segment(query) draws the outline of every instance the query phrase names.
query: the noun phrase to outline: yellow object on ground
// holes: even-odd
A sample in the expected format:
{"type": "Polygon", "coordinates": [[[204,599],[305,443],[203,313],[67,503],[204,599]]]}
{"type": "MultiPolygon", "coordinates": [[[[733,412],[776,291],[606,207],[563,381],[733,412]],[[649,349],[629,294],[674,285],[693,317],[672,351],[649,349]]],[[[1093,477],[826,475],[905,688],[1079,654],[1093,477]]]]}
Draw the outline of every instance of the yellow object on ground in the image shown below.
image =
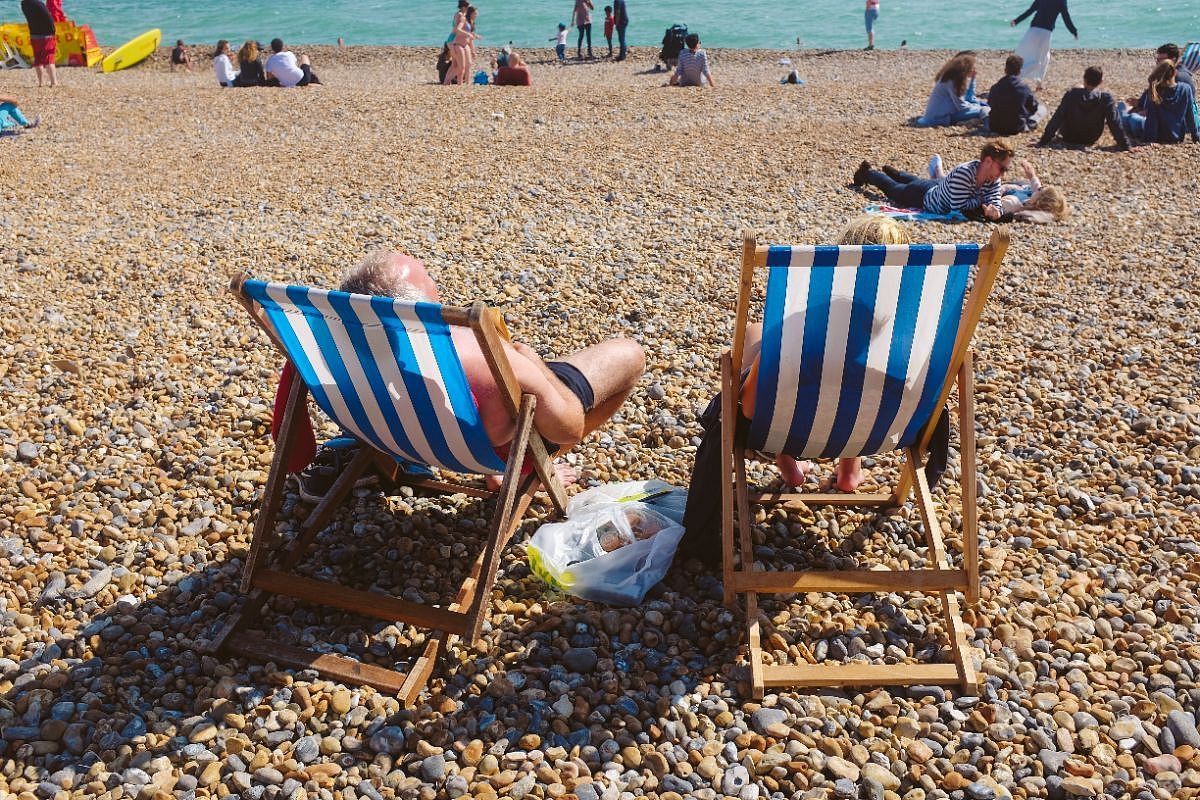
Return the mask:
{"type": "Polygon", "coordinates": [[[141,62],[154,52],[161,42],[161,30],[153,29],[138,36],[119,47],[102,60],[102,70],[107,73],[127,68],[141,62]]]}
{"type": "MultiPolygon", "coordinates": [[[[103,54],[90,27],[86,25],[78,25],[70,20],[56,23],[57,52],[55,65],[64,66],[93,66],[102,59],[103,54]]],[[[27,24],[21,23],[5,23],[0,26],[0,43],[6,44],[14,49],[27,61],[33,61],[33,52],[27,24]]]]}

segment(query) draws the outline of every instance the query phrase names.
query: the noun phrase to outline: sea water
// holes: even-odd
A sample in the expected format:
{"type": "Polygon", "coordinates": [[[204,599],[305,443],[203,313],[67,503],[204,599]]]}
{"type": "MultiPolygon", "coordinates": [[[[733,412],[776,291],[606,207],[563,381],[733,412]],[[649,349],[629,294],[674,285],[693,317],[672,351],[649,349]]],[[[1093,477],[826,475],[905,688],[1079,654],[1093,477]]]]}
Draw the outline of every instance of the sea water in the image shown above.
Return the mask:
{"type": "MultiPolygon", "coordinates": [[[[250,37],[264,42],[278,36],[291,43],[334,43],[340,38],[348,45],[438,46],[449,33],[456,2],[447,0],[64,0],[65,11],[75,21],[91,25],[102,45],[117,45],[148,29],[161,28],[165,44],[182,38],[190,45],[208,45],[223,37],[237,43],[250,37]]],[[[630,45],[660,45],[664,29],[677,22],[700,34],[706,47],[786,49],[861,48],[865,43],[862,0],[628,0],[630,45]]],[[[923,49],[1012,49],[1029,23],[1011,29],[1008,22],[1028,7],[1028,0],[883,0],[876,28],[876,47],[891,50],[907,40],[907,47],[923,49]]],[[[1200,0],[1071,0],[1069,8],[1081,36],[1076,42],[1060,21],[1054,33],[1053,47],[1148,48],[1166,42],[1200,41],[1200,0]]],[[[479,9],[478,28],[486,48],[511,42],[521,47],[549,47],[559,21],[571,26],[572,0],[475,0],[479,9]]],[[[595,0],[593,46],[603,42],[603,8],[608,0],[595,0]]],[[[15,1],[3,13],[3,19],[20,17],[15,1]]]]}

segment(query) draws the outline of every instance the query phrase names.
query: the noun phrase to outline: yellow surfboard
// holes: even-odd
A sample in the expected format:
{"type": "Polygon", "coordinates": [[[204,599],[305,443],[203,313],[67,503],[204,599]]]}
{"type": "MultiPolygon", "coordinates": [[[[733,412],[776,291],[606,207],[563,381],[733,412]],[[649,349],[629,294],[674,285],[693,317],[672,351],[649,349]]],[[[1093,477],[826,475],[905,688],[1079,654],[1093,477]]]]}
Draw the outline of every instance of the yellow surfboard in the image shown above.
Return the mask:
{"type": "Polygon", "coordinates": [[[127,68],[139,63],[151,55],[160,44],[162,35],[160,29],[153,29],[138,36],[119,47],[107,56],[102,63],[103,72],[108,73],[127,68]]]}

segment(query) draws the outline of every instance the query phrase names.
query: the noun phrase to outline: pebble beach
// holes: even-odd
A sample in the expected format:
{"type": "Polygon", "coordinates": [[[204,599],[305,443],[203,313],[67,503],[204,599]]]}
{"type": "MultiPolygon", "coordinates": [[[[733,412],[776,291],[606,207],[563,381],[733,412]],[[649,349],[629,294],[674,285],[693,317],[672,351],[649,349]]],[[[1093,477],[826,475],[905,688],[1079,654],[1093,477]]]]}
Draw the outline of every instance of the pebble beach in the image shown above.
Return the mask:
{"type": "MultiPolygon", "coordinates": [[[[626,62],[552,63],[552,51],[529,51],[534,87],[436,87],[431,49],[295,47],[310,54],[323,88],[221,90],[197,47],[193,74],[168,71],[166,49],[141,67],[109,75],[62,68],[60,89],[38,91],[32,72],[0,72],[0,84],[41,127],[0,143],[0,733],[0,798],[72,798],[508,798],[918,800],[1200,797],[1200,605],[1200,315],[1197,144],[1113,150],[1033,149],[1034,134],[1015,137],[1019,155],[1065,192],[1073,213],[1060,225],[1013,225],[1011,246],[976,338],[982,600],[964,614],[984,684],[978,697],[933,687],[782,691],[751,702],[743,615],[722,606],[720,575],[680,562],[639,608],[611,608],[552,592],[528,571],[523,541],[552,514],[536,504],[505,555],[483,641],[451,649],[417,705],[301,671],[207,653],[207,643],[243,598],[237,587],[271,457],[270,412],[281,359],[226,290],[231,272],[331,288],[345,269],[374,248],[399,249],[425,261],[448,302],[485,301],[502,309],[511,333],[549,357],[619,334],[641,342],[648,371],[620,414],[569,455],[585,483],[657,478],[686,487],[701,430],[696,419],[718,387],[717,356],[730,341],[743,229],[767,243],[828,243],[872,199],[847,185],[862,158],[920,173],[934,152],[951,165],[974,158],[985,138],[972,128],[911,129],[946,52],[711,51],[716,90],[669,90],[646,48],[626,62]],[[808,84],[778,85],[792,67],[808,84]]],[[[361,489],[322,535],[300,572],[433,604],[448,604],[484,540],[491,507],[471,499],[361,489]]],[[[944,640],[935,602],[918,594],[851,596],[778,595],[760,609],[775,661],[929,661],[944,640]]],[[[921,565],[926,558],[912,505],[892,515],[764,508],[755,520],[755,558],[773,568],[921,565]]],[[[423,632],[278,599],[263,616],[272,637],[401,669],[422,651],[423,632]]],[[[1106,88],[1120,98],[1140,93],[1154,61],[1150,51],[1056,51],[1042,97],[1053,106],[1090,63],[1104,66],[1106,88]]],[[[911,225],[916,242],[987,241],[990,225],[911,225]]],[[[954,553],[961,538],[957,457],[937,492],[954,553]]],[[[290,537],[310,509],[289,486],[279,529],[290,537]]],[[[1005,52],[980,54],[980,90],[1001,76],[1005,52]]],[[[894,459],[868,460],[870,488],[892,480],[894,459]]],[[[767,484],[772,468],[752,465],[751,478],[767,484]]]]}

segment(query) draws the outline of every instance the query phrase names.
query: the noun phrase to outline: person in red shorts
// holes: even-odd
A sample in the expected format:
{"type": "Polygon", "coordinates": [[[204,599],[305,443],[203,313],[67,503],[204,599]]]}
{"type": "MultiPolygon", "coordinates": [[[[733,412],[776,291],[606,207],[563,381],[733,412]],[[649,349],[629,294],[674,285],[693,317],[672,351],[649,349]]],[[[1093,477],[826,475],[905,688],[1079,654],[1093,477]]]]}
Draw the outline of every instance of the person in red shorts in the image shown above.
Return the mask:
{"type": "Polygon", "coordinates": [[[28,24],[34,59],[34,66],[37,74],[39,87],[43,85],[47,73],[50,87],[55,87],[57,83],[55,64],[57,46],[54,20],[44,0],[21,0],[21,8],[28,24]]]}

